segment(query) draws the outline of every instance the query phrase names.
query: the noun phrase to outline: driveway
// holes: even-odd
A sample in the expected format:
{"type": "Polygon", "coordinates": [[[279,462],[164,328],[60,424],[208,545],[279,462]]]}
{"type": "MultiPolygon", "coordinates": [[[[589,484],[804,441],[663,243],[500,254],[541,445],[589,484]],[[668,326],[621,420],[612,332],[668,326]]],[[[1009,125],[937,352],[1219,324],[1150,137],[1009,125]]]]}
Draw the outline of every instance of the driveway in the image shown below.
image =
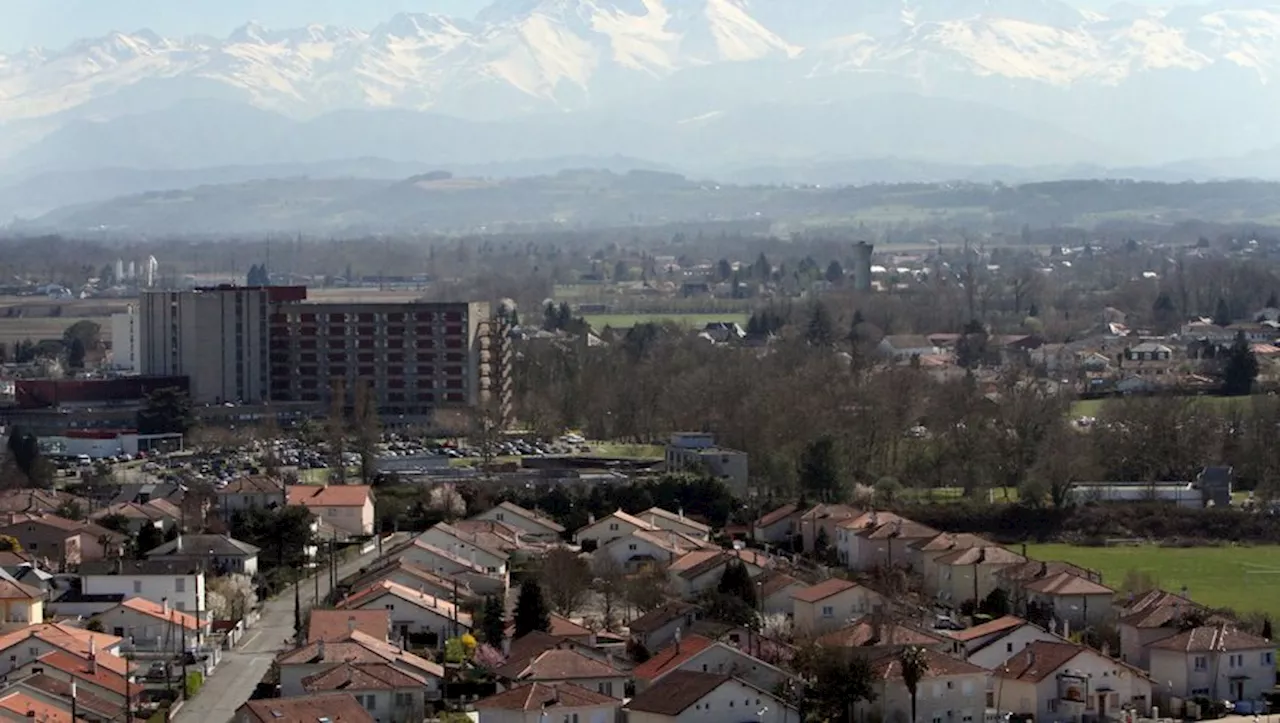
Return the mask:
{"type": "MultiPolygon", "coordinates": [[[[178,723],[225,723],[232,720],[237,709],[247,701],[279,652],[288,648],[294,633],[294,591],[290,588],[265,604],[258,624],[248,632],[242,644],[234,650],[224,653],[220,664],[198,694],[184,705],[173,719],[178,723]]],[[[377,548],[369,553],[339,566],[339,580],[349,577],[377,559],[377,548]]],[[[313,606],[315,586],[313,579],[307,578],[300,585],[300,597],[304,611],[313,606]]],[[[328,575],[321,570],[320,590],[322,597],[328,593],[328,575]]],[[[409,536],[400,532],[388,543],[383,543],[385,551],[409,536]]]]}

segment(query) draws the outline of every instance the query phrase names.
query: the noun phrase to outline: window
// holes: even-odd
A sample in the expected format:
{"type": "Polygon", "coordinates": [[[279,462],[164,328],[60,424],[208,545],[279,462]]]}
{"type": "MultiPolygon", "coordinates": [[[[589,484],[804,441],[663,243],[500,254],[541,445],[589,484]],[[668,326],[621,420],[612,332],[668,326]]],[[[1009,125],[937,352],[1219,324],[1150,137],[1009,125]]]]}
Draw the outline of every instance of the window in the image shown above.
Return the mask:
{"type": "Polygon", "coordinates": [[[1261,654],[1262,665],[1273,665],[1273,652],[1265,652],[1261,654]]]}
{"type": "Polygon", "coordinates": [[[498,521],[504,521],[504,514],[503,512],[499,512],[495,514],[498,521]]]}
{"type": "Polygon", "coordinates": [[[1196,656],[1194,659],[1194,669],[1199,671],[1207,669],[1207,660],[1205,656],[1196,656]]]}
{"type": "Polygon", "coordinates": [[[1209,688],[1199,688],[1191,690],[1192,696],[1209,696],[1209,688]]]}
{"type": "Polygon", "coordinates": [[[142,582],[139,580],[135,580],[133,583],[133,592],[136,594],[142,592],[142,582]]]}
{"type": "Polygon", "coordinates": [[[631,543],[628,545],[629,549],[629,550],[633,551],[637,550],[637,546],[635,543],[631,543]]]}
{"type": "Polygon", "coordinates": [[[579,718],[578,714],[574,713],[575,714],[565,714],[563,718],[563,723],[579,723],[579,718]]]}
{"type": "Polygon", "coordinates": [[[185,578],[175,578],[175,592],[185,592],[185,578]]]}
{"type": "Polygon", "coordinates": [[[822,606],[822,617],[833,617],[834,611],[833,606],[822,606]]]}
{"type": "Polygon", "coordinates": [[[1010,642],[1006,644],[1006,650],[1009,654],[1014,652],[1014,646],[1012,642],[1010,642]]]}
{"type": "Polygon", "coordinates": [[[610,523],[609,528],[610,531],[616,531],[620,528],[619,527],[617,523],[610,523]]]}
{"type": "Polygon", "coordinates": [[[932,723],[943,723],[943,719],[941,715],[934,715],[932,719],[932,723]]]}
{"type": "Polygon", "coordinates": [[[411,707],[413,704],[413,698],[411,693],[395,693],[395,705],[400,708],[411,707]]]}
{"type": "Polygon", "coordinates": [[[598,692],[605,695],[612,697],[613,695],[613,685],[611,681],[603,682],[598,684],[598,692]]]}
{"type": "Polygon", "coordinates": [[[962,682],[962,694],[967,697],[974,694],[975,687],[973,681],[967,680],[962,682]]]}

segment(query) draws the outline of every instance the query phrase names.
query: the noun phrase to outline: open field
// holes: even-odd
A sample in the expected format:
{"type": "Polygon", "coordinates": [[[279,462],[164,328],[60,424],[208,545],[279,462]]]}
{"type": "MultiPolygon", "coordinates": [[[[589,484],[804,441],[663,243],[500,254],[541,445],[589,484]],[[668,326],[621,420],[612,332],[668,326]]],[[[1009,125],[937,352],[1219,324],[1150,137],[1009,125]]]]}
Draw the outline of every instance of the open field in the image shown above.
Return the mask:
{"type": "Polygon", "coordinates": [[[1132,547],[1080,547],[1063,544],[1034,544],[1027,546],[1027,555],[1036,560],[1062,560],[1102,572],[1104,583],[1114,587],[1121,585],[1128,571],[1133,570],[1153,576],[1162,588],[1175,592],[1185,585],[1192,600],[1213,607],[1228,607],[1239,613],[1262,612],[1280,620],[1280,545],[1185,548],[1162,548],[1152,545],[1132,547]]]}
{"type": "Polygon", "coordinates": [[[631,328],[639,324],[673,322],[692,328],[700,328],[711,322],[735,322],[744,327],[750,315],[746,313],[727,312],[718,314],[697,313],[685,314],[678,313],[630,314],[609,314],[589,315],[583,316],[595,331],[599,331],[607,326],[617,329],[631,328]]]}
{"type": "MultiPolygon", "coordinates": [[[[1116,403],[1122,399],[1118,397],[1078,400],[1071,404],[1071,417],[1089,416],[1098,417],[1107,405],[1116,403]]],[[[1253,397],[1249,396],[1235,397],[1199,396],[1194,398],[1200,403],[1220,408],[1235,406],[1241,406],[1246,407],[1251,404],[1253,397]]]]}
{"type": "Polygon", "coordinates": [[[0,344],[7,346],[29,339],[35,342],[47,339],[61,339],[65,330],[78,321],[87,320],[98,323],[101,328],[101,338],[105,341],[110,341],[111,331],[111,322],[109,317],[67,317],[48,317],[0,318],[0,344]]]}

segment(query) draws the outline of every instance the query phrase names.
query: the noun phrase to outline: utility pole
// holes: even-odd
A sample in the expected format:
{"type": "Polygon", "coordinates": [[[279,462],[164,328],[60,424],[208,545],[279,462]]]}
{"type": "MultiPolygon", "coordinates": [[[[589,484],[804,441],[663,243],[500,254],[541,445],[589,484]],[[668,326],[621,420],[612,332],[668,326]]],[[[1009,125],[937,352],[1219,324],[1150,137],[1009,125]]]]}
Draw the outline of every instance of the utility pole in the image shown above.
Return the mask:
{"type": "Polygon", "coordinates": [[[302,616],[300,594],[300,580],[295,572],[293,585],[294,591],[294,626],[295,634],[294,645],[300,645],[302,638],[302,616]]]}

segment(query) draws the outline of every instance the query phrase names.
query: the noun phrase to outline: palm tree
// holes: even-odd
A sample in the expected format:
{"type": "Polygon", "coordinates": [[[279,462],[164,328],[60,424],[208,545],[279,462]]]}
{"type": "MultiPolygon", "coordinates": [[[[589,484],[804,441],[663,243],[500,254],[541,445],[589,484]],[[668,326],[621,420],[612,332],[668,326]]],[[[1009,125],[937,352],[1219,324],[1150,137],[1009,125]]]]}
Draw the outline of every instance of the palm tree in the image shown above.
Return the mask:
{"type": "Polygon", "coordinates": [[[917,703],[917,691],[919,683],[929,669],[928,661],[923,649],[915,646],[909,646],[902,649],[899,654],[899,663],[901,667],[903,680],[911,698],[911,723],[916,723],[917,703]]]}

